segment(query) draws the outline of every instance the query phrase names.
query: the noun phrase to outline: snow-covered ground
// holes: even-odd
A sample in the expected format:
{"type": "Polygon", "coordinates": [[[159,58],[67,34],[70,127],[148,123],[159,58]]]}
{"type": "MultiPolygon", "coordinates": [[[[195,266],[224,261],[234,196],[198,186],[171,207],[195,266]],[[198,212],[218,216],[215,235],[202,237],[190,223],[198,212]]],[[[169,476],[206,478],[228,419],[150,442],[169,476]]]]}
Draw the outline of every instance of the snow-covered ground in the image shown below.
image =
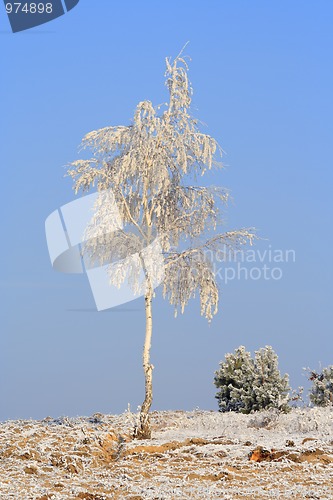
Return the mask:
{"type": "Polygon", "coordinates": [[[47,419],[40,421],[9,421],[0,424],[0,499],[28,500],[69,499],[103,500],[128,498],[133,500],[146,499],[258,499],[280,498],[333,500],[333,408],[298,408],[286,415],[271,410],[248,415],[202,411],[198,410],[191,412],[174,411],[152,412],[153,438],[147,441],[132,440],[131,435],[136,415],[128,412],[121,415],[106,415],[96,414],[91,417],[47,419]],[[252,451],[262,446],[261,461],[252,460],[260,456],[252,451]]]}

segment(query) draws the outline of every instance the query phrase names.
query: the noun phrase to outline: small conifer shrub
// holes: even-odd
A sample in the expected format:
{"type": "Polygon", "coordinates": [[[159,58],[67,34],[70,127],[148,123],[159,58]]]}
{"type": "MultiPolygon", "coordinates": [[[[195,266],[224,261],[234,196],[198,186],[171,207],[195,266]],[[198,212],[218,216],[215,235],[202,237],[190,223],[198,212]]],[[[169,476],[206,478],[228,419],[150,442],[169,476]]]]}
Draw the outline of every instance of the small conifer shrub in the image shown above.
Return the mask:
{"type": "Polygon", "coordinates": [[[312,386],[310,390],[309,398],[312,404],[323,407],[328,405],[333,404],[333,365],[331,365],[323,369],[321,373],[318,373],[314,371],[310,371],[309,375],[309,379],[312,383],[312,386]]]}
{"type": "Polygon", "coordinates": [[[219,411],[223,412],[232,411],[244,413],[248,413],[259,410],[274,408],[284,411],[288,411],[290,409],[288,405],[290,388],[288,375],[281,376],[278,367],[278,357],[271,346],[267,346],[256,351],[253,359],[251,353],[245,350],[245,346],[241,346],[236,349],[234,353],[229,353],[225,355],[225,361],[221,361],[219,370],[215,372],[214,384],[219,389],[215,397],[218,399],[219,411]]]}

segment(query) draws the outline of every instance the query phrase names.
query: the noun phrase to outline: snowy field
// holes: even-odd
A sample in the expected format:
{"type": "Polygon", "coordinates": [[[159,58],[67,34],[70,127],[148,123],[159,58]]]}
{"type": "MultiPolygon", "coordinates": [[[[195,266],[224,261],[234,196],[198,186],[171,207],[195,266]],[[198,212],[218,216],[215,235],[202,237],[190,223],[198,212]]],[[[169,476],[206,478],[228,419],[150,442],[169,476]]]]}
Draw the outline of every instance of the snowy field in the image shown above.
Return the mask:
{"type": "Polygon", "coordinates": [[[131,440],[131,432],[136,415],[128,412],[121,415],[108,415],[96,414],[91,417],[47,419],[40,421],[9,421],[0,424],[0,498],[20,500],[53,500],[166,499],[272,499],[270,498],[333,500],[333,408],[295,409],[290,414],[279,414],[274,411],[261,412],[250,415],[201,411],[186,412],[170,411],[152,413],[153,438],[148,441],[131,440]]]}

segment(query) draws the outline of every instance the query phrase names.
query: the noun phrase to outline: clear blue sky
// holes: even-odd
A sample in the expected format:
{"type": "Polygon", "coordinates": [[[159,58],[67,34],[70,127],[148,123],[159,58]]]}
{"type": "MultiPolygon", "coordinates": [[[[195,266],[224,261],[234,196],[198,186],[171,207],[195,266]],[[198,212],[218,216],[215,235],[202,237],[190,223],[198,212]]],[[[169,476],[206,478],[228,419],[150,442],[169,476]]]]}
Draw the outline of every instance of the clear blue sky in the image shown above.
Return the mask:
{"type": "Polygon", "coordinates": [[[289,372],[292,386],[307,384],[301,368],[332,365],[332,227],[333,5],[330,0],[228,1],[112,2],[108,0],[80,0],[79,5],[63,17],[33,30],[12,35],[4,8],[0,8],[2,231],[1,254],[1,402],[0,419],[90,414],[98,412],[118,413],[141,404],[144,396],[141,351],[144,335],[144,314],[142,298],[114,310],[97,313],[86,277],[56,273],[50,265],[44,231],[44,220],[52,211],[74,198],[70,180],[64,178],[64,164],[78,158],[77,146],[85,132],[109,125],[128,124],[138,101],[150,99],[155,105],[165,101],[164,56],[176,56],[186,41],[190,41],[186,51],[191,56],[190,77],[194,88],[193,113],[208,125],[204,130],[214,136],[225,149],[225,170],[207,180],[231,189],[234,200],[228,211],[228,228],[255,226],[263,239],[256,248],[295,249],[296,263],[283,264],[282,280],[235,280],[222,287],[220,312],[209,327],[200,315],[197,301],[190,305],[183,316],[174,319],[172,308],[158,296],[155,302],[152,359],[154,370],[154,409],[217,409],[213,375],[224,355],[242,344],[252,351],[268,344],[279,354],[281,372],[289,372]]]}

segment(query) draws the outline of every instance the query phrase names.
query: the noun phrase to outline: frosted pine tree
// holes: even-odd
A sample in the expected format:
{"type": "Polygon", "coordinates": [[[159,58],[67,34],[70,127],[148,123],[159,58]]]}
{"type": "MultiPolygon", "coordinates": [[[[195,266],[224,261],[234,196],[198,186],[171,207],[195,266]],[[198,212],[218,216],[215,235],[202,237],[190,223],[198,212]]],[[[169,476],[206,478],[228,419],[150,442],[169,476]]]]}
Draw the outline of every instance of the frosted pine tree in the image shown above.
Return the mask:
{"type": "Polygon", "coordinates": [[[270,345],[255,352],[255,358],[253,359],[250,352],[246,351],[244,346],[239,346],[234,353],[225,355],[225,361],[221,361],[219,370],[215,372],[214,384],[219,389],[215,397],[218,399],[219,410],[223,412],[228,411],[235,411],[243,413],[249,413],[253,411],[272,408],[276,408],[282,411],[288,411],[288,405],[289,397],[288,374],[281,377],[278,367],[278,358],[270,345]]]}
{"type": "Polygon", "coordinates": [[[215,385],[219,390],[216,395],[218,402],[220,412],[233,411],[248,413],[252,403],[252,388],[251,383],[254,377],[254,367],[250,352],[246,351],[244,346],[239,346],[234,353],[229,353],[225,355],[225,361],[220,363],[220,369],[215,372],[215,377],[214,381],[215,385]]]}
{"type": "MultiPolygon", "coordinates": [[[[93,154],[90,158],[74,161],[67,172],[73,178],[75,192],[86,191],[94,188],[102,194],[96,212],[87,231],[88,240],[83,250],[90,259],[100,264],[114,262],[110,269],[110,283],[120,287],[128,275],[126,260],[121,257],[136,252],[141,256],[141,252],[152,244],[157,236],[162,250],[164,262],[163,293],[177,311],[183,312],[190,299],[199,294],[202,315],[210,321],[218,309],[219,290],[214,274],[211,256],[217,250],[235,249],[247,243],[251,244],[254,237],[252,230],[243,229],[221,233],[217,232],[221,219],[222,209],[228,201],[228,192],[221,187],[209,188],[196,185],[196,178],[215,166],[218,170],[222,165],[214,155],[221,155],[221,149],[215,139],[199,130],[197,120],[190,115],[192,89],[188,79],[188,67],[185,59],[180,53],[173,62],[166,60],[166,83],[169,93],[169,101],[164,106],[154,107],[150,101],[139,102],[135,111],[132,124],[127,126],[111,126],[88,133],[82,140],[82,146],[93,154]],[[126,231],[110,232],[103,230],[113,223],[113,216],[108,203],[103,201],[103,194],[108,188],[112,190],[121,219],[127,226],[126,231]]],[[[133,434],[138,438],[150,438],[149,412],[152,402],[152,378],[153,366],[150,361],[150,353],[152,333],[152,304],[154,292],[150,275],[146,271],[144,295],[146,318],[146,329],[143,353],[143,364],[145,379],[145,398],[141,407],[140,420],[133,434]]],[[[134,290],[138,291],[137,272],[134,265],[129,278],[134,290]]]]}
{"type": "Polygon", "coordinates": [[[254,367],[253,392],[253,397],[252,410],[259,410],[263,409],[276,408],[282,411],[288,411],[289,409],[288,403],[290,399],[289,394],[290,389],[289,384],[289,378],[287,374],[281,376],[278,366],[278,357],[271,346],[267,346],[256,351],[255,350],[254,367]]]}
{"type": "Polygon", "coordinates": [[[314,405],[319,406],[327,406],[333,404],[333,364],[322,370],[322,372],[318,374],[318,373],[314,371],[310,371],[309,379],[312,383],[311,391],[309,395],[310,400],[314,405]]]}

